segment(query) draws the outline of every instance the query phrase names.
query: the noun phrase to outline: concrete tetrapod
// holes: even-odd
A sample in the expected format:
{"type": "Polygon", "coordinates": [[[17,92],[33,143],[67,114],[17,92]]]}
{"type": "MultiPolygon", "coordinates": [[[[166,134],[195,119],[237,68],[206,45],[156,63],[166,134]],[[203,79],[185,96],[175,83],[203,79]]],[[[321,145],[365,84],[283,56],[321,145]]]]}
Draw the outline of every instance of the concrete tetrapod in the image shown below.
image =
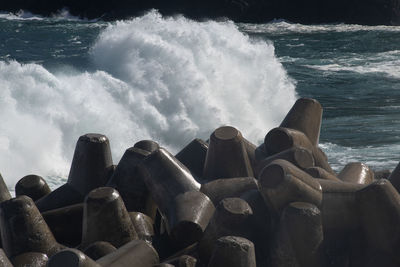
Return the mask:
{"type": "Polygon", "coordinates": [[[196,258],[197,260],[198,256],[198,243],[195,243],[178,251],[174,251],[174,253],[170,254],[162,260],[164,261],[162,262],[166,262],[170,260],[176,259],[182,256],[191,256],[196,258]]]}
{"type": "Polygon", "coordinates": [[[1,174],[0,175],[0,203],[7,200],[11,199],[11,195],[7,187],[1,174]]]}
{"type": "Polygon", "coordinates": [[[96,241],[107,241],[117,248],[127,243],[132,240],[137,239],[137,235],[129,215],[119,194],[116,190],[110,187],[102,187],[92,190],[85,199],[82,228],[82,240],[81,247],[85,248],[96,241]]]}
{"type": "Polygon", "coordinates": [[[336,175],[335,171],[333,171],[333,170],[328,162],[328,160],[327,156],[323,150],[318,146],[316,146],[312,151],[313,156],[315,161],[315,165],[318,167],[320,167],[333,174],[336,175]]]}
{"type": "Polygon", "coordinates": [[[274,244],[271,256],[271,266],[278,267],[290,266],[309,267],[319,267],[324,266],[323,251],[322,243],[324,238],[323,237],[321,214],[320,210],[313,204],[302,202],[292,202],[283,211],[280,220],[274,241],[274,244]]]}
{"type": "Polygon", "coordinates": [[[225,236],[218,239],[212,254],[208,267],[218,267],[222,266],[237,267],[256,267],[256,262],[254,244],[246,238],[234,236],[225,236]]]}
{"type": "Polygon", "coordinates": [[[293,147],[288,149],[270,156],[258,162],[257,167],[255,173],[257,178],[259,174],[262,170],[262,169],[273,161],[277,159],[281,159],[286,160],[292,163],[299,168],[303,169],[303,170],[314,166],[314,159],[312,154],[311,151],[301,147],[293,147]]]}
{"type": "Polygon", "coordinates": [[[143,267],[151,267],[159,263],[159,258],[157,252],[151,245],[144,241],[140,240],[133,240],[116,250],[116,251],[105,256],[96,261],[99,265],[106,267],[124,267],[128,266],[143,267]]]}
{"type": "Polygon", "coordinates": [[[398,226],[400,225],[400,195],[388,180],[384,179],[381,179],[370,184],[356,193],[356,197],[360,214],[361,226],[367,242],[369,249],[370,256],[376,253],[386,255],[388,261],[398,265],[400,264],[400,256],[398,252],[398,249],[400,245],[400,230],[398,226]]]}
{"type": "Polygon", "coordinates": [[[264,143],[262,143],[255,149],[254,154],[256,163],[264,159],[273,154],[274,153],[270,153],[267,151],[264,143]]]}
{"type": "Polygon", "coordinates": [[[143,150],[147,151],[151,153],[159,149],[160,147],[158,143],[154,141],[150,140],[142,140],[140,141],[139,141],[134,144],[134,148],[142,149],[143,150]]]}
{"type": "Polygon", "coordinates": [[[181,255],[181,256],[171,259],[168,260],[162,263],[170,264],[176,267],[196,267],[197,259],[191,256],[187,255],[181,255]]]}
{"type": "Polygon", "coordinates": [[[180,247],[186,247],[200,240],[208,224],[214,213],[215,208],[211,200],[204,194],[198,191],[189,191],[176,196],[174,200],[174,204],[170,208],[167,217],[167,229],[172,239],[178,242],[180,247]]]}
{"type": "Polygon", "coordinates": [[[77,246],[81,243],[82,235],[83,206],[83,202],[78,204],[68,206],[43,212],[42,215],[47,224],[58,242],[64,245],[71,247],[77,246]]]}
{"type": "Polygon", "coordinates": [[[68,184],[69,184],[84,196],[85,196],[92,190],[98,187],[104,186],[107,182],[107,176],[108,168],[113,165],[109,141],[105,135],[97,134],[87,134],[80,137],[77,142],[69,175],[68,178],[68,184]]]}
{"type": "Polygon", "coordinates": [[[257,146],[255,145],[245,138],[243,138],[243,142],[249,159],[250,164],[252,168],[253,172],[254,173],[257,166],[257,157],[256,152],[257,146]]]}
{"type": "Polygon", "coordinates": [[[79,138],[76,145],[74,154],[67,183],[61,187],[36,201],[36,205],[41,212],[48,210],[57,208],[82,202],[84,198],[92,189],[103,186],[107,183],[110,170],[113,166],[109,142],[108,138],[106,136],[99,134],[85,134],[79,138]]]}
{"type": "Polygon", "coordinates": [[[336,181],[321,179],[316,179],[321,186],[323,194],[322,204],[320,208],[322,215],[323,226],[326,233],[333,232],[335,236],[340,233],[344,233],[347,235],[351,232],[353,232],[360,227],[360,222],[358,214],[358,210],[356,196],[356,192],[364,188],[365,185],[336,181]]]}
{"type": "Polygon", "coordinates": [[[6,255],[3,249],[0,248],[0,267],[13,267],[12,263],[10,261],[6,255]]]}
{"type": "Polygon", "coordinates": [[[400,191],[400,161],[399,163],[396,167],[391,173],[388,178],[388,179],[396,189],[399,193],[400,191]]]}
{"type": "Polygon", "coordinates": [[[189,191],[198,191],[200,188],[200,184],[194,179],[189,170],[165,149],[164,148],[160,148],[148,156],[139,166],[140,172],[155,202],[162,213],[166,213],[170,204],[177,195],[189,191]]]}
{"type": "Polygon", "coordinates": [[[344,168],[340,171],[337,177],[343,181],[361,184],[368,184],[373,182],[374,180],[374,174],[372,170],[366,165],[360,162],[353,162],[346,164],[344,168]]]}
{"type": "Polygon", "coordinates": [[[214,214],[199,243],[199,253],[201,262],[206,263],[208,262],[211,256],[218,238],[229,235],[239,236],[251,239],[253,231],[249,227],[253,213],[251,208],[245,200],[238,198],[224,198],[218,205],[214,214]]]}
{"type": "MultiPolygon", "coordinates": [[[[197,260],[198,256],[197,250],[198,244],[197,242],[183,248],[181,245],[177,245],[175,241],[171,239],[166,231],[165,226],[163,226],[161,230],[160,234],[156,234],[153,240],[152,244],[157,251],[160,257],[160,260],[163,262],[168,260],[177,258],[183,255],[189,255],[195,257],[197,260]]],[[[161,225],[165,225],[164,220],[162,220],[163,222],[161,225]]]]}
{"type": "Polygon", "coordinates": [[[148,188],[162,215],[167,223],[167,230],[170,235],[179,245],[183,247],[197,241],[207,224],[209,219],[214,211],[214,207],[210,199],[205,195],[199,192],[188,192],[191,191],[199,191],[200,185],[193,177],[187,168],[168,152],[165,149],[161,148],[147,157],[140,166],[140,169],[148,188]],[[193,231],[190,235],[187,231],[193,231]]]}
{"type": "Polygon", "coordinates": [[[37,175],[27,175],[20,179],[15,186],[15,192],[16,196],[25,195],[29,196],[34,201],[35,201],[51,192],[51,190],[45,180],[41,177],[37,175]]]}
{"type": "Polygon", "coordinates": [[[308,174],[315,178],[316,178],[335,181],[340,182],[341,180],[331,173],[320,167],[310,167],[305,170],[308,174]]]}
{"type": "Polygon", "coordinates": [[[95,260],[96,260],[109,254],[117,250],[113,245],[108,242],[102,241],[97,241],[86,247],[86,248],[83,252],[92,259],[95,260]]]}
{"type": "Polygon", "coordinates": [[[59,252],[50,258],[47,266],[50,267],[102,267],[94,261],[89,257],[82,252],[76,249],[70,248],[69,248],[59,252]]]}
{"type": "Polygon", "coordinates": [[[22,254],[21,254],[12,258],[11,261],[14,267],[25,267],[29,266],[40,267],[46,267],[49,259],[47,255],[43,253],[35,252],[27,252],[22,254]]]}
{"type": "Polygon", "coordinates": [[[291,163],[285,160],[278,159],[272,162],[261,171],[259,178],[259,185],[260,191],[269,209],[277,215],[291,202],[307,202],[315,205],[320,208],[322,200],[322,190],[320,184],[315,179],[305,172],[301,170],[291,163]]]}
{"type": "Polygon", "coordinates": [[[131,147],[125,151],[123,156],[118,164],[114,173],[107,185],[108,186],[116,188],[123,200],[128,211],[139,211],[148,215],[154,219],[156,210],[156,207],[153,201],[152,201],[148,190],[143,179],[138,171],[137,166],[151,153],[147,151],[139,148],[131,147]]]}
{"type": "Polygon", "coordinates": [[[327,157],[323,151],[317,145],[313,145],[307,136],[302,132],[298,130],[287,128],[281,127],[277,127],[268,132],[264,140],[264,144],[267,151],[271,154],[275,154],[294,147],[301,147],[311,151],[314,159],[315,166],[320,167],[333,174],[335,174],[328,162],[327,157]]]}
{"type": "Polygon", "coordinates": [[[254,176],[242,134],[236,129],[230,126],[224,126],[217,129],[211,134],[210,139],[209,149],[208,149],[203,172],[204,179],[209,180],[223,178],[246,177],[254,176]]]}
{"type": "Polygon", "coordinates": [[[83,202],[84,198],[81,194],[70,185],[67,183],[56,189],[50,193],[35,201],[37,208],[42,212],[43,212],[68,206],[81,203],[83,202]]]}
{"type": "Polygon", "coordinates": [[[345,182],[322,179],[316,179],[322,187],[323,197],[321,208],[322,221],[325,240],[325,248],[327,257],[332,266],[339,267],[348,265],[350,261],[354,261],[354,256],[356,251],[362,242],[362,238],[360,230],[362,222],[360,220],[358,204],[356,198],[356,192],[364,188],[366,185],[345,182]]]}
{"type": "Polygon", "coordinates": [[[295,103],[290,110],[280,125],[280,127],[284,127],[294,129],[303,132],[309,139],[314,146],[317,146],[319,142],[319,138],[322,118],[322,107],[318,101],[314,99],[308,98],[299,98],[295,103]]]}
{"type": "Polygon", "coordinates": [[[150,217],[145,214],[138,212],[129,212],[130,217],[136,231],[139,239],[142,240],[146,241],[151,243],[153,238],[155,234],[153,226],[153,221],[150,217]]]}
{"type": "Polygon", "coordinates": [[[256,234],[252,236],[252,242],[254,243],[255,247],[257,264],[261,266],[266,266],[268,257],[265,256],[269,254],[270,249],[271,231],[271,216],[269,211],[261,194],[258,189],[256,190],[250,190],[242,194],[240,198],[245,200],[251,208],[253,212],[248,227],[256,234]]]}
{"type": "Polygon", "coordinates": [[[313,150],[313,147],[315,147],[304,133],[298,130],[282,127],[276,127],[269,131],[266,135],[264,139],[264,144],[265,148],[269,153],[274,154],[278,153],[285,150],[295,147],[303,147],[309,150],[313,150]]]}
{"type": "Polygon", "coordinates": [[[198,181],[203,175],[203,171],[207,152],[208,148],[208,144],[201,139],[196,138],[187,145],[179,152],[175,156],[178,160],[188,168],[198,181]]]}
{"type": "Polygon", "coordinates": [[[244,192],[255,189],[258,189],[258,183],[256,179],[252,177],[240,177],[236,178],[219,179],[203,184],[202,185],[200,191],[207,195],[211,199],[215,206],[219,203],[222,199],[230,197],[240,197],[244,192]]]}
{"type": "Polygon", "coordinates": [[[18,197],[5,201],[0,204],[0,213],[1,235],[2,243],[4,251],[9,258],[28,252],[40,252],[51,256],[60,250],[64,248],[62,245],[58,244],[46,223],[31,198],[24,196],[18,196],[18,197]]]}
{"type": "Polygon", "coordinates": [[[392,172],[392,171],[388,169],[384,169],[382,170],[376,170],[372,171],[374,172],[374,178],[375,180],[384,179],[388,179],[392,172]]]}

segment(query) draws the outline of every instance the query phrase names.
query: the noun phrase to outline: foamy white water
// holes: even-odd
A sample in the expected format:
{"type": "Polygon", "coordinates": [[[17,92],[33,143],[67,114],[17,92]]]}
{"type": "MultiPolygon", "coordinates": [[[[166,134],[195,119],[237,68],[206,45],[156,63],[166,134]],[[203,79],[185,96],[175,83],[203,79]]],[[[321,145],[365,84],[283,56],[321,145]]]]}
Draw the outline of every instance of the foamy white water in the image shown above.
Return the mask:
{"type": "MultiPolygon", "coordinates": [[[[25,10],[20,10],[20,11],[16,13],[6,12],[0,12],[0,19],[15,20],[22,20],[20,21],[27,20],[48,20],[49,18],[38,15],[25,10]]],[[[87,22],[87,19],[83,19],[77,16],[74,16],[70,14],[68,9],[64,8],[53,14],[50,18],[54,20],[64,20],[69,21],[86,20],[87,22]]]]}
{"type": "Polygon", "coordinates": [[[1,12],[0,13],[0,18],[10,20],[43,20],[43,17],[33,14],[30,12],[21,10],[21,11],[17,13],[1,12]]]}
{"type": "Polygon", "coordinates": [[[300,33],[321,33],[334,32],[338,33],[368,31],[400,32],[400,27],[396,26],[387,26],[381,25],[375,26],[371,26],[352,24],[327,24],[305,25],[296,23],[292,23],[284,20],[280,21],[277,21],[273,23],[263,24],[240,24],[242,28],[246,31],[257,32],[262,33],[267,32],[277,34],[300,33]]]}
{"type": "Polygon", "coordinates": [[[388,169],[388,166],[395,166],[399,163],[397,150],[398,152],[400,149],[400,145],[388,145],[377,147],[368,146],[355,148],[351,147],[346,147],[331,143],[323,143],[319,145],[329,157],[329,162],[331,166],[335,171],[340,172],[345,165],[352,162],[361,162],[365,164],[374,170],[379,170],[388,169]]]}
{"type": "Polygon", "coordinates": [[[324,62],[327,64],[317,65],[303,65],[307,67],[328,72],[338,72],[342,71],[355,72],[361,74],[375,74],[384,75],[390,78],[400,79],[400,70],[398,67],[400,64],[400,50],[387,51],[389,52],[375,53],[370,55],[366,55],[362,57],[355,58],[350,55],[346,57],[339,58],[335,58],[335,60],[324,62]]]}
{"type": "Polygon", "coordinates": [[[36,64],[21,64],[15,61],[8,62],[0,61],[0,170],[10,188],[24,175],[33,173],[47,177],[67,177],[77,137],[88,132],[103,133],[109,137],[115,164],[126,149],[141,139],[152,139],[175,152],[196,137],[207,139],[214,128],[224,125],[232,125],[240,129],[247,138],[258,143],[270,129],[279,123],[296,99],[295,86],[275,56],[273,45],[262,41],[254,41],[240,32],[232,22],[194,22],[181,17],[164,19],[154,11],[142,17],[111,24],[102,31],[91,50],[91,57],[96,71],[79,72],[71,70],[55,71],[36,64]]]}

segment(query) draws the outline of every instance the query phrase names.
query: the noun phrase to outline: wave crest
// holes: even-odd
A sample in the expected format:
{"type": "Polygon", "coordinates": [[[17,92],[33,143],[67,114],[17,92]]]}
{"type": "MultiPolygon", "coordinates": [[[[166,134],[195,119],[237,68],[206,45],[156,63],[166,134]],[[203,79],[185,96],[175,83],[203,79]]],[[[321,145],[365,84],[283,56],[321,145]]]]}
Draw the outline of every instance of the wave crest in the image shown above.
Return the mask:
{"type": "Polygon", "coordinates": [[[248,36],[240,32],[233,22],[194,22],[183,17],[163,18],[155,11],[144,16],[111,24],[102,31],[91,50],[91,56],[96,72],[52,72],[37,64],[22,65],[15,61],[7,63],[0,61],[0,83],[2,87],[0,98],[0,169],[10,185],[27,173],[35,173],[45,176],[66,176],[77,137],[88,132],[99,132],[107,135],[111,143],[114,158],[117,162],[125,150],[141,139],[153,139],[175,152],[195,137],[207,138],[214,129],[222,125],[232,125],[240,129],[247,138],[255,142],[262,140],[267,131],[278,124],[296,99],[295,86],[274,54],[274,46],[269,43],[251,40],[248,36]]]}

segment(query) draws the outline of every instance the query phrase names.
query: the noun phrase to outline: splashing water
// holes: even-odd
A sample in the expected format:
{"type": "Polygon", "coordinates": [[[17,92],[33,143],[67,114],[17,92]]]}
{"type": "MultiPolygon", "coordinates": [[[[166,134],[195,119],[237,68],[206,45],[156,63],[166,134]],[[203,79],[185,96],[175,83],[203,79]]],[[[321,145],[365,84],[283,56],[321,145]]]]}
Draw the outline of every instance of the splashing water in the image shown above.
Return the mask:
{"type": "Polygon", "coordinates": [[[263,41],[254,41],[239,31],[236,25],[231,22],[194,22],[183,17],[163,18],[156,12],[151,12],[141,17],[109,24],[100,34],[90,50],[92,69],[85,71],[78,71],[71,68],[62,71],[49,69],[37,64],[22,64],[16,61],[0,62],[0,169],[9,187],[25,174],[34,173],[48,177],[64,177],[53,181],[54,186],[61,184],[67,175],[76,140],[80,135],[90,132],[98,132],[109,136],[115,164],[125,150],[141,139],[153,139],[172,151],[176,152],[195,137],[206,139],[215,128],[224,125],[232,125],[241,130],[244,136],[256,143],[260,142],[270,128],[277,126],[296,99],[295,86],[275,56],[273,44],[263,41]]]}

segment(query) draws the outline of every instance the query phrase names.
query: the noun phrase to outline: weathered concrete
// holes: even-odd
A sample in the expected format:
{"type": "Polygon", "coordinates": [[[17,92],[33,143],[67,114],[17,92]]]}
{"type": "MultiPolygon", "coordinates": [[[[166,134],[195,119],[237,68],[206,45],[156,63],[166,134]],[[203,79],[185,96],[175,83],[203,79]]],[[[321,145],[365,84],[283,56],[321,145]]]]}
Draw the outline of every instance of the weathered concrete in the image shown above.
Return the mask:
{"type": "Polygon", "coordinates": [[[313,204],[302,202],[294,202],[286,206],[282,213],[279,224],[275,233],[274,245],[272,250],[271,259],[271,266],[278,267],[292,266],[307,267],[319,267],[324,266],[323,249],[323,236],[321,214],[320,210],[313,204]]]}
{"type": "Polygon", "coordinates": [[[50,193],[39,199],[35,202],[38,208],[41,212],[66,206],[76,204],[82,202],[85,196],[93,189],[105,185],[109,179],[112,172],[113,166],[109,142],[108,138],[106,136],[99,134],[86,134],[79,137],[76,145],[74,154],[67,183],[50,193]]]}
{"type": "Polygon", "coordinates": [[[313,145],[307,136],[302,132],[298,130],[282,127],[277,127],[268,132],[264,140],[265,149],[267,150],[270,155],[281,152],[290,148],[297,147],[301,147],[311,151],[315,162],[315,166],[320,167],[333,174],[335,174],[328,162],[327,156],[325,154],[317,145],[313,145]]]}
{"type": "Polygon", "coordinates": [[[369,249],[383,254],[390,258],[392,262],[400,264],[400,256],[397,249],[400,244],[400,230],[398,226],[400,223],[400,195],[388,180],[382,179],[372,183],[356,193],[356,197],[358,205],[359,214],[364,235],[369,249]]]}
{"type": "Polygon", "coordinates": [[[48,267],[102,267],[94,261],[89,257],[82,252],[76,249],[70,248],[69,248],[59,252],[50,258],[48,263],[48,267]]]}
{"type": "Polygon", "coordinates": [[[253,230],[248,228],[253,213],[251,208],[245,200],[238,198],[226,198],[220,202],[202,238],[199,243],[199,254],[202,262],[206,264],[209,260],[215,247],[215,243],[220,237],[228,235],[240,236],[242,237],[249,238],[253,230]]]}
{"type": "Polygon", "coordinates": [[[34,201],[35,201],[51,192],[51,190],[44,179],[41,177],[37,175],[27,175],[20,179],[15,186],[15,192],[16,196],[25,195],[29,196],[34,201]]]}
{"type": "Polygon", "coordinates": [[[313,177],[316,178],[328,180],[337,181],[337,182],[341,181],[339,178],[331,173],[320,167],[314,167],[316,166],[308,168],[305,171],[313,177]]]}
{"type": "Polygon", "coordinates": [[[222,199],[230,197],[240,197],[244,192],[255,189],[258,189],[258,183],[256,179],[252,177],[239,177],[237,178],[219,179],[203,184],[202,185],[200,191],[207,195],[211,199],[215,206],[219,203],[222,199]]]}
{"type": "Polygon", "coordinates": [[[136,266],[141,267],[151,267],[159,263],[159,258],[157,252],[151,245],[144,241],[140,240],[133,240],[119,248],[118,250],[103,257],[96,261],[100,266],[115,267],[136,266]]]}
{"type": "Polygon", "coordinates": [[[196,138],[187,145],[179,152],[175,156],[178,160],[188,168],[198,181],[201,181],[201,177],[203,176],[203,171],[207,152],[208,148],[208,144],[204,141],[200,139],[196,138]]]}
{"type": "Polygon", "coordinates": [[[274,161],[263,169],[264,170],[260,173],[259,184],[260,191],[269,209],[277,215],[291,202],[308,202],[320,207],[322,200],[322,190],[320,185],[314,178],[291,163],[284,160],[279,159],[274,161]]]}
{"type": "Polygon", "coordinates": [[[308,138],[314,146],[318,146],[322,117],[322,107],[318,101],[314,99],[308,98],[299,98],[295,103],[286,116],[280,125],[282,127],[294,129],[303,132],[308,138]]]}
{"type": "Polygon", "coordinates": [[[42,215],[49,227],[58,242],[64,245],[71,247],[77,246],[81,243],[82,235],[83,206],[81,202],[80,204],[77,204],[43,212],[42,215]]]}
{"type": "Polygon", "coordinates": [[[130,217],[118,192],[114,189],[110,187],[101,187],[91,191],[85,199],[82,228],[82,240],[81,247],[85,248],[89,245],[97,241],[107,241],[117,248],[129,242],[130,241],[138,238],[130,217]]]}
{"type": "MultiPolygon", "coordinates": [[[[151,154],[150,152],[136,147],[132,147],[127,149],[119,162],[113,175],[107,185],[108,186],[116,188],[120,194],[128,211],[137,211],[142,212],[154,219],[156,211],[156,206],[150,195],[143,178],[138,170],[138,166],[147,156],[151,154]]],[[[143,141],[142,141],[142,146],[148,143],[143,141]]]]}
{"type": "Polygon", "coordinates": [[[13,267],[12,263],[10,261],[6,255],[3,249],[0,248],[0,267],[13,267]]]}
{"type": "Polygon", "coordinates": [[[240,131],[230,126],[224,126],[217,129],[211,134],[209,148],[208,150],[204,167],[203,175],[205,179],[210,180],[225,178],[243,177],[254,176],[252,167],[249,159],[244,140],[240,131]]]}
{"type": "Polygon", "coordinates": [[[153,220],[148,216],[147,215],[140,212],[129,212],[130,217],[137,234],[139,239],[146,241],[151,243],[153,238],[155,234],[153,226],[153,220]]]}
{"type": "Polygon", "coordinates": [[[96,260],[109,254],[117,250],[111,243],[103,241],[96,241],[88,246],[83,250],[83,254],[84,253],[91,258],[91,259],[96,260]]]}
{"type": "Polygon", "coordinates": [[[11,195],[7,187],[1,174],[0,175],[0,203],[7,200],[11,199],[11,195]]]}
{"type": "Polygon", "coordinates": [[[38,252],[27,252],[16,256],[11,259],[11,261],[14,267],[26,267],[30,266],[35,267],[46,267],[48,263],[48,257],[46,254],[38,252]]]}
{"type": "Polygon", "coordinates": [[[265,167],[273,161],[277,159],[283,159],[288,161],[292,163],[301,169],[305,170],[306,169],[314,166],[314,159],[312,153],[312,152],[307,149],[300,147],[293,147],[268,157],[259,162],[258,162],[255,174],[256,174],[256,178],[257,177],[264,167],[265,167]]]}
{"type": "Polygon", "coordinates": [[[32,199],[26,196],[20,196],[3,202],[0,205],[0,220],[2,245],[6,255],[10,258],[28,252],[40,252],[50,256],[65,248],[57,242],[45,221],[32,200],[32,199]]]}
{"type": "Polygon", "coordinates": [[[337,177],[343,181],[361,184],[368,184],[373,182],[374,180],[374,174],[372,170],[366,165],[360,162],[353,162],[346,164],[346,165],[340,172],[337,176],[337,177]]]}
{"type": "Polygon", "coordinates": [[[256,261],[254,245],[251,241],[241,237],[231,236],[225,236],[218,239],[212,254],[208,267],[218,267],[222,266],[239,267],[256,267],[256,261]]]}

